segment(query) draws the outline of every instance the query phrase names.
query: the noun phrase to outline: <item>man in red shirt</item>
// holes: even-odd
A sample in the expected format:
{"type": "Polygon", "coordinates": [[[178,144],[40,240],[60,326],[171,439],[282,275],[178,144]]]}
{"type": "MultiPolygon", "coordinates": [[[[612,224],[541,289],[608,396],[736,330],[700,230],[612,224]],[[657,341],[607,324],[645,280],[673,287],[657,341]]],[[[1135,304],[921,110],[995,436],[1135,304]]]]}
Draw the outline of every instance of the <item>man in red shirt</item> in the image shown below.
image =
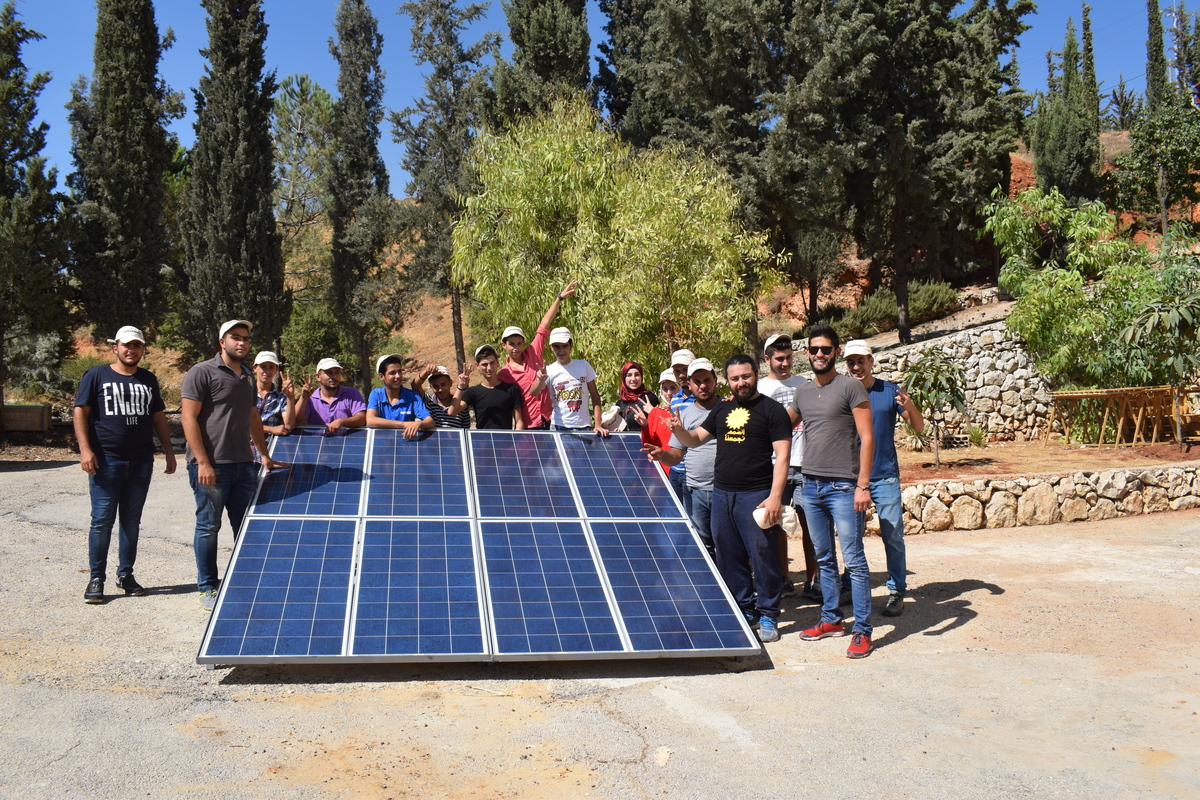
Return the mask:
{"type": "Polygon", "coordinates": [[[551,417],[551,404],[549,394],[544,389],[535,394],[533,390],[537,388],[539,373],[545,366],[543,353],[551,326],[559,310],[562,300],[575,294],[577,282],[572,280],[557,296],[545,313],[532,340],[527,344],[523,329],[517,326],[510,326],[504,329],[501,338],[502,344],[507,354],[507,360],[498,377],[502,382],[517,384],[522,390],[522,414],[526,429],[548,429],[551,417]]]}

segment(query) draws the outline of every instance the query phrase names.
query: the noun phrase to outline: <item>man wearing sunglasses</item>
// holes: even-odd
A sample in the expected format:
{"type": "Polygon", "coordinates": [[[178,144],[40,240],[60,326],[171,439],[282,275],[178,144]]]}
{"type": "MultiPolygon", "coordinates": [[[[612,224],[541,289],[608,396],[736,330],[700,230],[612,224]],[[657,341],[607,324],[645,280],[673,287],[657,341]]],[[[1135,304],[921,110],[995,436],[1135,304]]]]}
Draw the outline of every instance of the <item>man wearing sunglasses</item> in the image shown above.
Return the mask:
{"type": "Polygon", "coordinates": [[[788,410],[794,425],[803,420],[805,441],[801,501],[816,554],[823,597],[821,618],[817,625],[801,632],[801,638],[809,641],[845,635],[839,592],[841,582],[837,562],[835,532],[851,575],[854,621],[852,640],[846,655],[851,658],[863,658],[871,652],[871,603],[869,570],[863,547],[862,516],[871,503],[869,488],[874,450],[871,405],[862,382],[834,370],[841,344],[837,332],[829,325],[817,325],[810,334],[807,350],[814,380],[798,387],[788,410]]]}

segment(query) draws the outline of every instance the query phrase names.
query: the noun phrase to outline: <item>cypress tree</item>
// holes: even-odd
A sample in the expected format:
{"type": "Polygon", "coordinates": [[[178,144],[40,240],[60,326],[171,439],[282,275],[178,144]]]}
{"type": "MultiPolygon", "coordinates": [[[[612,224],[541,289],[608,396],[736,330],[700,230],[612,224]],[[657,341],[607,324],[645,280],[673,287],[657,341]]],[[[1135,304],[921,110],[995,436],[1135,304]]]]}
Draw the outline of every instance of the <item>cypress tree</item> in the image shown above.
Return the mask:
{"type": "Polygon", "coordinates": [[[600,0],[599,9],[609,20],[604,29],[609,39],[597,46],[603,57],[599,60],[595,82],[604,108],[608,113],[610,122],[625,139],[637,146],[646,146],[653,137],[661,133],[662,113],[646,96],[646,72],[650,65],[647,58],[648,26],[657,0],[600,0]]]}
{"type": "Polygon", "coordinates": [[[589,80],[589,59],[590,37],[587,29],[585,0],[505,0],[503,4],[513,48],[513,62],[498,60],[494,72],[494,104],[490,110],[491,122],[501,126],[518,117],[549,108],[551,99],[588,88],[589,80]]]}
{"type": "Polygon", "coordinates": [[[1157,0],[1147,0],[1148,27],[1146,81],[1146,111],[1152,115],[1166,99],[1167,87],[1167,77],[1164,38],[1160,8],[1157,0]]]}
{"type": "Polygon", "coordinates": [[[195,94],[197,118],[183,216],[186,284],[181,311],[181,329],[196,354],[211,353],[221,321],[237,318],[252,320],[257,347],[275,346],[290,312],[291,298],[285,291],[280,239],[274,216],[274,158],[270,127],[275,81],[274,72],[265,72],[264,50],[267,28],[259,0],[201,0],[207,12],[208,48],[200,52],[209,61],[195,94]]]}
{"type": "Polygon", "coordinates": [[[1099,191],[1099,134],[1089,113],[1090,101],[1080,76],[1080,57],[1073,21],[1069,19],[1062,54],[1060,91],[1044,97],[1038,108],[1033,143],[1038,185],[1044,192],[1056,187],[1070,203],[1076,204],[1096,199],[1099,191]]]}
{"type": "Polygon", "coordinates": [[[497,34],[487,34],[471,46],[463,46],[461,33],[484,14],[485,6],[475,3],[460,9],[454,0],[421,0],[403,4],[400,12],[412,17],[412,50],[417,64],[431,67],[424,81],[425,93],[414,106],[391,116],[394,140],[405,145],[405,155],[400,164],[413,176],[405,191],[414,202],[401,206],[401,226],[411,238],[414,252],[407,272],[436,291],[450,294],[457,366],[461,371],[466,358],[462,326],[462,286],[450,277],[453,227],[463,212],[462,199],[476,193],[466,165],[467,154],[480,123],[478,99],[485,75],[480,61],[499,42],[497,34]]]}
{"type": "Polygon", "coordinates": [[[335,20],[336,41],[330,38],[330,51],[339,65],[338,96],[334,106],[335,146],[329,173],[329,217],[332,229],[330,304],[343,329],[346,347],[358,357],[356,368],[365,389],[370,387],[373,375],[372,346],[391,330],[387,317],[394,323],[397,316],[376,276],[384,246],[391,204],[388,192],[388,173],[378,148],[383,109],[384,74],[378,63],[384,42],[375,19],[364,0],[340,0],[335,20]]]}
{"type": "Polygon", "coordinates": [[[182,96],[171,93],[158,75],[158,63],[172,36],[160,39],[152,0],[98,0],[93,75],[90,86],[82,79],[73,88],[69,105],[75,173],[68,179],[79,205],[80,234],[73,247],[71,270],[80,287],[80,300],[87,319],[104,336],[126,323],[153,328],[165,313],[165,277],[173,255],[166,229],[167,193],[165,177],[171,165],[176,143],[166,130],[168,120],[182,116],[182,96]]]}
{"type": "Polygon", "coordinates": [[[66,258],[67,221],[64,209],[65,197],[56,191],[56,171],[46,172],[43,151],[48,125],[37,122],[37,98],[50,78],[46,72],[30,75],[20,55],[24,44],[44,38],[17,19],[14,0],[7,0],[0,9],[0,240],[5,244],[0,249],[0,436],[3,432],[3,388],[10,375],[11,349],[19,340],[45,333],[64,333],[70,320],[67,307],[68,291],[62,268],[66,258]]]}
{"type": "MultiPolygon", "coordinates": [[[[1082,6],[1082,21],[1081,25],[1082,45],[1082,80],[1083,94],[1082,98],[1088,116],[1092,119],[1098,138],[1101,130],[1100,99],[1099,89],[1095,67],[1092,32],[1090,18],[1091,7],[1085,2],[1082,6]]],[[[1098,160],[1097,167],[1098,173],[1103,170],[1103,150],[1098,146],[1098,160]]]]}

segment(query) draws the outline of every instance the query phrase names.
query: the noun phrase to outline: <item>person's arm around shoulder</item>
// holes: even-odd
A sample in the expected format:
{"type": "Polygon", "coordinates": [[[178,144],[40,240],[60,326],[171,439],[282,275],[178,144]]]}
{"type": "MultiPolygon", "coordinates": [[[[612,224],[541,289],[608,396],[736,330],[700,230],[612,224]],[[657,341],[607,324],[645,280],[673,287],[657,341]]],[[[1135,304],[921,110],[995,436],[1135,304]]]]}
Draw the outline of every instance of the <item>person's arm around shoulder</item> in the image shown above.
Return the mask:
{"type": "Polygon", "coordinates": [[[910,395],[906,392],[902,386],[897,385],[896,390],[896,401],[901,410],[900,416],[916,433],[920,434],[923,430],[925,426],[925,421],[922,414],[916,406],[910,395]]]}

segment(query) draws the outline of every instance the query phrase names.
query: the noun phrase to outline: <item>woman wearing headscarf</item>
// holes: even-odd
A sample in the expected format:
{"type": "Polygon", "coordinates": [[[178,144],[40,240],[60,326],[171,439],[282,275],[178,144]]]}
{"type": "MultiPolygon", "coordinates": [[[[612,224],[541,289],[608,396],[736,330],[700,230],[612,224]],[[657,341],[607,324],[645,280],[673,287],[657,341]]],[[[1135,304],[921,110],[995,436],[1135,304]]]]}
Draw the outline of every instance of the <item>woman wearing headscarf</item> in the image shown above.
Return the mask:
{"type": "Polygon", "coordinates": [[[640,431],[645,424],[650,410],[659,405],[656,393],[646,388],[643,380],[644,370],[642,364],[635,362],[626,362],[622,367],[619,394],[619,398],[616,404],[620,416],[625,422],[627,430],[640,431]]]}

